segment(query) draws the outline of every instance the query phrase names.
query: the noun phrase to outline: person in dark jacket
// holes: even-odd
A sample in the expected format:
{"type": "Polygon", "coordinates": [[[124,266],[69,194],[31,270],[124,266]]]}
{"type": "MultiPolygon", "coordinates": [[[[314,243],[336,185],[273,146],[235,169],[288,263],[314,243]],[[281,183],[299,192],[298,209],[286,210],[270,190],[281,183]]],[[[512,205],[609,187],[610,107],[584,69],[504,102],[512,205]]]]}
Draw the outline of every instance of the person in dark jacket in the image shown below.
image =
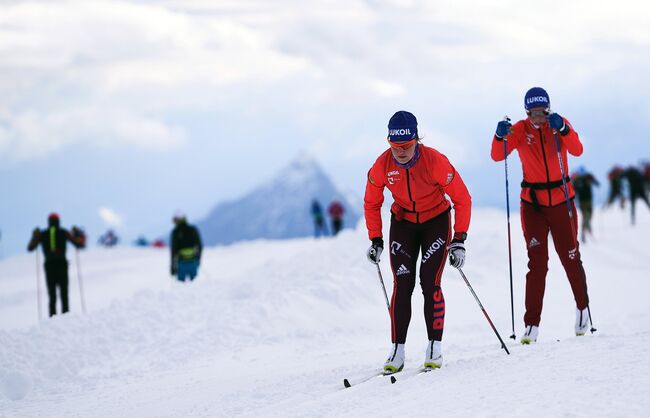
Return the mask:
{"type": "Polygon", "coordinates": [[[639,199],[643,200],[650,210],[650,202],[646,190],[645,180],[641,171],[637,168],[633,166],[630,166],[621,174],[621,178],[627,180],[628,185],[631,213],[631,224],[635,225],[635,210],[636,200],[639,199]]]}
{"type": "Polygon", "coordinates": [[[177,279],[183,283],[188,276],[190,281],[194,280],[197,274],[202,252],[202,244],[200,235],[198,229],[194,226],[188,223],[185,215],[181,213],[177,213],[173,218],[175,226],[171,234],[170,244],[171,248],[171,275],[177,275],[177,279]]]}
{"type": "Polygon", "coordinates": [[[311,207],[311,213],[314,223],[314,233],[315,239],[323,235],[327,235],[328,233],[326,225],[324,219],[323,211],[321,206],[317,199],[313,199],[311,207]]]}
{"type": "Polygon", "coordinates": [[[112,229],[110,229],[98,239],[98,244],[99,244],[107,248],[109,248],[113,247],[117,245],[119,241],[118,237],[112,229]]]}
{"type": "Polygon", "coordinates": [[[592,174],[588,172],[582,165],[574,174],[572,178],[572,181],[578,202],[580,211],[582,216],[581,231],[581,240],[584,244],[586,240],[587,233],[592,234],[591,225],[591,220],[593,212],[593,185],[598,187],[601,185],[592,174]]]}
{"type": "Polygon", "coordinates": [[[50,317],[56,314],[56,295],[58,287],[61,300],[62,313],[69,312],[68,285],[68,262],[66,258],[66,245],[69,240],[76,248],[85,248],[85,236],[82,230],[74,226],[70,232],[60,227],[60,220],[59,215],[55,213],[51,213],[48,218],[48,228],[42,230],[36,227],[33,231],[32,237],[28,245],[28,251],[34,251],[40,243],[45,258],[44,267],[49,299],[49,315],[50,317]]]}

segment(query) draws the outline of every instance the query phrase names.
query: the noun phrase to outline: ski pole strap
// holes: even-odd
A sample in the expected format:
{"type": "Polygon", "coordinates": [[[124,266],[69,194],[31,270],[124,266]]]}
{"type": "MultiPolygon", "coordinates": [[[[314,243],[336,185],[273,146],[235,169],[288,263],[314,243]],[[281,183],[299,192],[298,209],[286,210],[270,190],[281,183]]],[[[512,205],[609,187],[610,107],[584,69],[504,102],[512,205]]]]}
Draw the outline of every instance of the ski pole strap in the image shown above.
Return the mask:
{"type": "Polygon", "coordinates": [[[568,176],[563,179],[550,182],[546,182],[532,183],[525,180],[521,181],[521,187],[531,189],[530,194],[534,209],[539,212],[540,205],[536,193],[537,190],[548,190],[560,187],[565,183],[571,182],[570,176],[569,178],[568,176]]]}

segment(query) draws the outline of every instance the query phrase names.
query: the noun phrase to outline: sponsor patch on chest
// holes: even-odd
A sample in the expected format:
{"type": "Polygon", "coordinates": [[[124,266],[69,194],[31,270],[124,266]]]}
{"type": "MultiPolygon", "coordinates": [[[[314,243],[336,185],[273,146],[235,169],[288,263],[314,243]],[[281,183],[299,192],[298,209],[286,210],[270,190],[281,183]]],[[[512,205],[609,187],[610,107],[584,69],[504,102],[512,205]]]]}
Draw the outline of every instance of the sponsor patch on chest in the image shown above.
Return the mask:
{"type": "Polygon", "coordinates": [[[397,170],[392,170],[387,173],[387,178],[388,184],[395,184],[401,180],[400,172],[397,170]]]}

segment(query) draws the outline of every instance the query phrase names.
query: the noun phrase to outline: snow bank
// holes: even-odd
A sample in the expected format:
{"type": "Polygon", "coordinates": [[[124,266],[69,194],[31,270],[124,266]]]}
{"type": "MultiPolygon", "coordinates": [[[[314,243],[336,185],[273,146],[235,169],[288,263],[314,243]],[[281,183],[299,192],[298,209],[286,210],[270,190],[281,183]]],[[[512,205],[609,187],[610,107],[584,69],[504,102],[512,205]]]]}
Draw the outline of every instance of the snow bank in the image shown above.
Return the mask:
{"type": "MultiPolygon", "coordinates": [[[[447,267],[443,279],[447,308],[444,344],[445,366],[433,375],[411,376],[422,360],[426,338],[421,311],[422,297],[416,287],[413,299],[413,315],[407,343],[407,368],[397,385],[378,380],[342,391],[342,377],[358,378],[379,369],[390,344],[388,315],[374,268],[364,259],[368,242],[363,228],[343,232],[337,239],[274,241],[257,241],[207,249],[198,280],[190,284],[175,283],[168,274],[168,252],[151,249],[94,250],[80,254],[89,314],[80,315],[74,262],[71,269],[72,313],[36,323],[34,255],[18,256],[0,263],[0,415],[48,416],[54,403],[60,415],[125,416],[311,416],[442,415],[516,416],[527,415],[641,415],[650,405],[642,389],[647,387],[650,364],[643,347],[650,342],[646,247],[641,244],[650,229],[650,215],[640,210],[637,228],[629,227],[627,215],[615,211],[595,214],[594,225],[597,240],[582,247],[597,333],[580,339],[573,336],[574,302],[557,257],[552,251],[539,343],[529,348],[508,340],[512,355],[507,357],[458,273],[447,267]]],[[[505,340],[511,333],[505,214],[499,210],[475,210],[469,238],[465,273],[505,340]]],[[[526,256],[517,213],[512,216],[516,334],[521,334],[526,256]]],[[[388,292],[393,289],[387,258],[381,264],[388,292]]]]}

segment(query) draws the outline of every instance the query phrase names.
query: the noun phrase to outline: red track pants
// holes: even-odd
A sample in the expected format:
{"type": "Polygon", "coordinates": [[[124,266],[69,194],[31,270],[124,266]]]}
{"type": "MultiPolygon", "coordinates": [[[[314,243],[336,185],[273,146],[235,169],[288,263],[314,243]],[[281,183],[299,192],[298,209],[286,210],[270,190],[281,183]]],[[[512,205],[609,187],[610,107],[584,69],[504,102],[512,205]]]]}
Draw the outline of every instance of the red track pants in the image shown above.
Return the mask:
{"type": "Polygon", "coordinates": [[[580,257],[579,246],[577,239],[577,215],[575,205],[572,199],[571,206],[573,213],[573,226],[569,221],[569,216],[566,203],[552,207],[541,207],[536,212],[532,204],[521,202],[521,220],[528,253],[528,266],[529,270],[526,276],[526,291],[525,300],[526,312],[524,316],[524,321],[526,326],[532,325],[539,326],[543,303],[546,277],[548,270],[548,233],[552,234],[554,246],[569,280],[576,304],[578,309],[585,309],[588,304],[586,278],[580,257]]]}

